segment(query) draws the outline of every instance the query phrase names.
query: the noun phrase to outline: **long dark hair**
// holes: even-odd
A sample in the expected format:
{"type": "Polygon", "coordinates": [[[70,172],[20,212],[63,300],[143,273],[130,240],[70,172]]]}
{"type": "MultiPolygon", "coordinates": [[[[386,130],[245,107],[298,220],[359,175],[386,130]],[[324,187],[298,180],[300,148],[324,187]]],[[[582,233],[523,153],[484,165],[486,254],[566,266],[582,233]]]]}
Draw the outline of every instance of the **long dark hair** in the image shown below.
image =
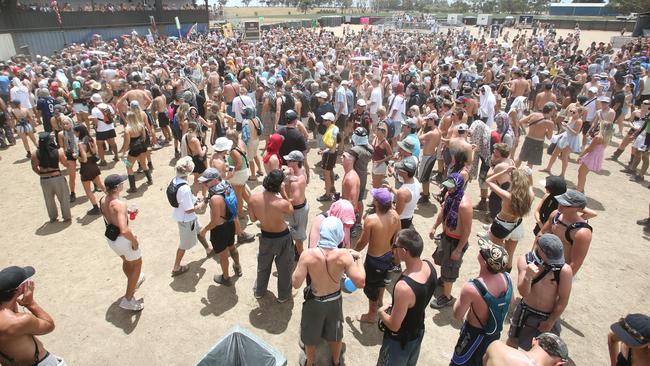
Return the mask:
{"type": "Polygon", "coordinates": [[[78,139],[83,142],[84,138],[88,137],[88,139],[92,139],[89,134],[88,130],[86,126],[82,124],[77,124],[73,129],[73,131],[79,134],[78,139]]]}

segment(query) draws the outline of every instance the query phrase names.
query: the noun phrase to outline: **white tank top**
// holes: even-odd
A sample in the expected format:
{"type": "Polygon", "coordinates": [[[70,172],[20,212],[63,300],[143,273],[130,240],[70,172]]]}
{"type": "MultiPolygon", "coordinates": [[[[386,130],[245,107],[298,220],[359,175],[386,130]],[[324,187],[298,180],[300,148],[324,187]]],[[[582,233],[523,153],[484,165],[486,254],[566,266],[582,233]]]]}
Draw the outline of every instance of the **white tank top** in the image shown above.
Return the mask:
{"type": "Polygon", "coordinates": [[[405,204],[404,210],[400,215],[400,219],[408,219],[413,217],[415,210],[417,206],[417,202],[420,196],[421,186],[420,182],[415,179],[413,183],[406,184],[402,184],[400,188],[404,188],[408,189],[411,193],[411,200],[405,204]]]}

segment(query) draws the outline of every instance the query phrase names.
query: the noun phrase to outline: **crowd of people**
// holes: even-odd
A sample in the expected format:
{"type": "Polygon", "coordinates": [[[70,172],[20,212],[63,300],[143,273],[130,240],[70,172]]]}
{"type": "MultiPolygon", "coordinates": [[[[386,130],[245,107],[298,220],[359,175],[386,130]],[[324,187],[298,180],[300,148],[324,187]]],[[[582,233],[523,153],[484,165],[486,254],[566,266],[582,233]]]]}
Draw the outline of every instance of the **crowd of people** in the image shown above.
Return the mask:
{"type": "MultiPolygon", "coordinates": [[[[245,42],[238,33],[227,39],[217,32],[150,44],[134,36],[88,46],[73,45],[52,56],[3,64],[0,79],[1,145],[16,145],[16,133],[40,182],[50,221],[71,221],[70,206],[76,203],[76,168],[91,207],[86,214],[103,216],[107,244],[122,260],[127,286],[119,306],[126,311],[142,311],[145,304],[134,295],[145,279],[138,239],[128,224],[139,212],[123,195],[139,192],[136,176],[143,175],[152,186],[152,150],[162,149],[175,159],[175,176],[162,183],[180,234],[171,277],[187,273],[183,255],[200,241],[207,256],[218,255],[221,271],[212,278],[219,286],[236,286],[233,277],[244,276],[236,244],[259,240],[254,297],[267,297],[273,262],[277,271],[277,302],[292,301],[294,289],[302,289],[304,299],[300,332],[301,364],[314,365],[317,343],[328,340],[334,366],[343,362],[343,292],[360,288],[368,299],[368,311],[355,317],[360,322],[377,323],[384,335],[377,365],[416,365],[425,331],[425,310],[451,307],[455,318],[463,322],[450,365],[558,365],[569,361],[568,347],[560,337],[560,319],[568,305],[573,281],[582,267],[590,265],[587,256],[595,230],[587,221],[597,213],[587,207],[587,173],[599,171],[613,137],[623,137],[610,159],[621,159],[628,144],[632,153],[625,172],[640,183],[647,172],[650,137],[650,72],[648,41],[637,40],[617,50],[601,42],[580,50],[578,34],[563,38],[543,29],[532,36],[520,30],[507,47],[459,28],[436,33],[378,32],[370,28],[359,31],[346,29],[341,37],[323,29],[276,29],[262,33],[261,42],[245,42]],[[418,206],[441,205],[429,231],[419,233],[412,224],[418,206]],[[541,167],[548,149],[544,198],[534,206],[533,168],[541,167]],[[310,218],[307,185],[323,187],[317,200],[330,208],[310,218]],[[577,188],[570,189],[565,178],[571,153],[579,159],[577,188]],[[470,281],[456,286],[464,261],[477,261],[479,270],[470,281]],[[514,255],[526,229],[536,237],[525,255],[514,255]],[[477,237],[471,237],[475,212],[491,221],[477,237]],[[111,161],[124,163],[124,174],[101,175],[111,161]],[[245,229],[245,216],[261,227],[259,239],[245,229]],[[512,313],[506,343],[499,340],[508,313],[512,313]],[[464,258],[471,241],[480,247],[476,258],[464,258]],[[480,201],[473,205],[467,190],[480,191],[480,201]],[[521,225],[526,215],[534,216],[535,228],[521,225]],[[425,253],[425,239],[436,243],[436,251],[425,253]]],[[[34,300],[33,267],[10,267],[0,271],[0,360],[15,364],[62,365],[35,336],[53,331],[54,320],[34,300]]],[[[612,365],[642,365],[650,363],[650,317],[631,313],[612,325],[608,341],[612,365]]],[[[650,218],[638,222],[650,231],[650,218]]]]}
{"type": "MultiPolygon", "coordinates": [[[[73,4],[68,2],[64,2],[58,5],[58,12],[109,12],[142,11],[155,11],[154,3],[141,2],[139,3],[126,2],[114,3],[97,1],[99,2],[77,3],[73,4]]],[[[24,3],[18,2],[16,6],[17,10],[25,11],[49,13],[54,11],[49,1],[38,2],[24,3]]],[[[164,10],[205,10],[205,6],[194,2],[180,3],[170,3],[166,2],[162,5],[164,10]]]]}

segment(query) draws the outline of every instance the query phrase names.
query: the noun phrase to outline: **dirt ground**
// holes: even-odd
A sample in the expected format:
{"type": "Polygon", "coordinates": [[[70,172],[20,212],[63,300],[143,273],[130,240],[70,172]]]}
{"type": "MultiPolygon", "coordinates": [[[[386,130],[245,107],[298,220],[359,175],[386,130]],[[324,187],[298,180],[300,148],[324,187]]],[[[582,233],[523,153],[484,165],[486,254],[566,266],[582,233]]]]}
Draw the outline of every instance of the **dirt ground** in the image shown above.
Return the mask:
{"type": "MultiPolygon", "coordinates": [[[[302,304],[302,290],[295,291],[294,300],[283,304],[276,303],[276,276],[271,277],[268,294],[260,300],[254,299],[252,290],[256,271],[257,242],[240,246],[244,275],[230,288],[214,284],[212,276],[221,272],[215,259],[206,259],[200,245],[189,251],[183,261],[192,267],[187,274],[171,279],[170,274],[179,235],[163,190],[174,174],[171,146],[154,152],[154,186],[146,186],[143,175],[138,175],[139,192],[126,197],[139,203],[140,213],[130,225],[140,240],[147,279],[135,296],[145,300],[145,309],[140,313],[125,312],[117,306],[126,282],[121,270],[121,261],[106,244],[102,217],[84,214],[90,207],[77,177],[77,201],[73,207],[73,223],[48,223],[38,177],[32,172],[21,145],[1,152],[0,168],[5,177],[0,212],[4,212],[0,234],[1,251],[0,266],[29,265],[36,267],[36,300],[56,321],[56,331],[41,338],[48,350],[66,359],[69,365],[195,365],[229,328],[239,323],[287,356],[289,366],[297,364],[299,353],[298,343],[302,304]]],[[[590,223],[595,229],[589,254],[574,285],[569,305],[562,317],[563,337],[569,345],[571,360],[578,365],[607,365],[606,335],[610,324],[629,312],[648,313],[649,276],[647,247],[650,239],[634,221],[648,215],[649,189],[644,185],[631,182],[620,170],[623,164],[605,161],[602,172],[589,175],[586,189],[590,207],[599,213],[590,223]]],[[[376,362],[382,335],[375,324],[362,325],[352,319],[366,310],[367,301],[361,291],[344,295],[344,340],[347,345],[346,361],[347,365],[370,365],[376,362]]],[[[420,355],[420,365],[447,365],[451,356],[461,323],[452,319],[451,308],[439,311],[428,308],[426,314],[426,332],[420,355]]],[[[462,281],[478,275],[476,234],[483,231],[480,216],[473,221],[471,243],[454,290],[456,296],[462,281]]],[[[417,208],[414,226],[425,238],[424,256],[430,257],[436,245],[426,237],[439,208],[437,204],[417,208]]],[[[313,173],[308,195],[312,216],[328,208],[314,199],[322,193],[323,184],[313,173]]],[[[529,250],[532,242],[533,220],[529,215],[524,221],[526,235],[517,248],[518,256],[529,250]]],[[[111,173],[126,173],[121,162],[103,169],[103,178],[111,173]]],[[[577,166],[573,159],[566,176],[570,182],[576,182],[577,166]]],[[[474,203],[478,198],[479,188],[473,183],[467,191],[474,203]]],[[[318,350],[322,360],[328,359],[324,342],[318,350]]],[[[535,169],[534,182],[540,182],[546,176],[535,169]]],[[[249,223],[246,231],[258,234],[258,226],[249,223]]],[[[537,184],[535,206],[544,192],[537,184]]],[[[308,158],[313,165],[318,157],[313,149],[308,158]]],[[[208,215],[201,215],[201,223],[207,223],[208,215]]],[[[614,148],[609,147],[605,155],[610,155],[614,148]]],[[[390,301],[390,294],[386,293],[384,301],[390,301]]],[[[339,163],[337,173],[344,175],[339,163]]],[[[506,325],[501,339],[508,333],[506,325]]],[[[621,160],[627,161],[627,151],[621,160]]],[[[553,170],[559,172],[559,162],[553,170]]]]}

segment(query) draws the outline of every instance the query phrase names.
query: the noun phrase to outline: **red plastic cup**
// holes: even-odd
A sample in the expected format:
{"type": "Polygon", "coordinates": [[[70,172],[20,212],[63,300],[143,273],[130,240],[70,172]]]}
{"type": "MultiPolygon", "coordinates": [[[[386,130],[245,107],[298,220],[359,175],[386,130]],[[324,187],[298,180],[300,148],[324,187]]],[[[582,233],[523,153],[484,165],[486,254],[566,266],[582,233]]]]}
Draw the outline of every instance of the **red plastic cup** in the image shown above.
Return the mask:
{"type": "Polygon", "coordinates": [[[135,220],[138,212],[138,207],[137,203],[134,202],[130,204],[127,211],[129,215],[129,219],[131,220],[135,220]]]}

